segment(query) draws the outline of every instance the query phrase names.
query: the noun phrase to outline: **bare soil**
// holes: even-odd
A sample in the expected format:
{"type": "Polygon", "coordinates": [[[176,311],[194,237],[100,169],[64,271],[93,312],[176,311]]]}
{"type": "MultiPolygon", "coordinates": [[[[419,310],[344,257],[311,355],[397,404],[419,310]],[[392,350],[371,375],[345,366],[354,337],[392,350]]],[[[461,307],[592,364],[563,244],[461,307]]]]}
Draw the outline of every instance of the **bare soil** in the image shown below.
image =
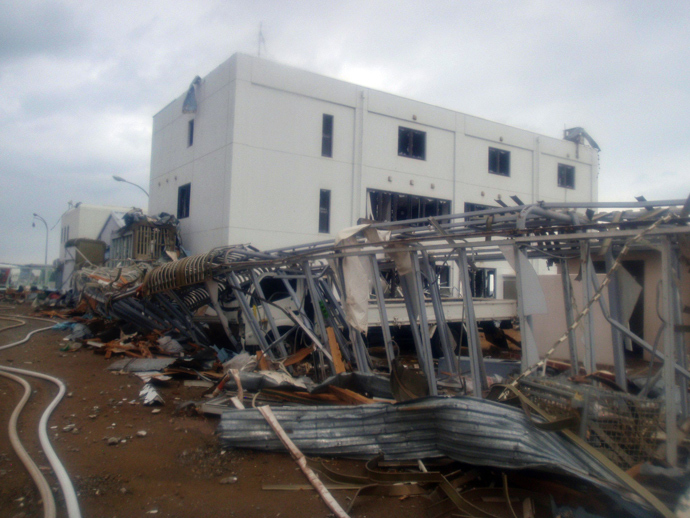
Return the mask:
{"type": "MultiPolygon", "coordinates": [[[[203,388],[184,387],[182,381],[174,381],[160,391],[166,402],[159,413],[151,413],[154,407],[142,406],[138,397],[142,381],[134,375],[117,375],[105,370],[111,361],[86,349],[63,353],[65,332],[51,330],[36,335],[26,344],[0,352],[0,364],[42,372],[59,377],[67,386],[68,395],[56,409],[49,422],[51,442],[66,468],[78,493],[82,514],[85,518],[174,517],[216,518],[221,517],[323,517],[332,514],[314,491],[270,491],[262,489],[262,484],[306,484],[307,480],[288,454],[274,454],[240,450],[223,451],[215,435],[218,418],[184,415],[176,412],[176,406],[186,401],[202,399],[203,388]],[[220,479],[237,476],[237,483],[221,484],[220,479]],[[119,438],[117,445],[109,445],[108,439],[119,438]],[[73,423],[77,431],[63,431],[73,423]],[[137,435],[138,431],[146,431],[144,438],[137,435]]],[[[39,517],[43,513],[37,490],[9,444],[7,425],[10,415],[22,392],[20,386],[4,378],[0,380],[0,517],[39,517]]],[[[55,490],[59,517],[65,517],[66,513],[58,485],[40,448],[37,433],[38,419],[57,389],[46,382],[30,379],[34,392],[20,419],[20,433],[23,443],[38,465],[43,468],[55,490]]],[[[398,498],[374,496],[359,499],[351,515],[361,517],[425,517],[428,501],[423,497],[398,498]]],[[[0,333],[0,345],[22,339],[30,331],[50,324],[30,320],[26,326],[0,333]]],[[[333,469],[358,475],[363,469],[362,463],[342,460],[328,460],[333,469]]],[[[338,490],[332,493],[344,508],[355,492],[338,490]]],[[[15,311],[0,312],[33,314],[27,306],[15,311]]],[[[0,320],[0,328],[8,324],[0,320]]]]}

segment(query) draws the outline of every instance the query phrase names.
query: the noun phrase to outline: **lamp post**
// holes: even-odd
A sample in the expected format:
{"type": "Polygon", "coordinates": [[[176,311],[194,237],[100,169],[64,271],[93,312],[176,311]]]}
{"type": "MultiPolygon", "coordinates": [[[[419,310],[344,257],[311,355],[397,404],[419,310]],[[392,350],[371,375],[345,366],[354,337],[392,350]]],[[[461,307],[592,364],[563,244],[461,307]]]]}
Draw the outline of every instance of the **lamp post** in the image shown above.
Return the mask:
{"type": "Polygon", "coordinates": [[[119,176],[113,175],[113,179],[119,182],[122,182],[127,183],[136,187],[143,191],[146,195],[148,197],[149,197],[149,193],[142,187],[123,178],[119,176]]]}
{"type": "MultiPolygon", "coordinates": [[[[44,260],[45,268],[43,272],[43,279],[44,285],[47,285],[47,275],[48,259],[47,261],[48,255],[48,242],[49,234],[48,225],[45,219],[36,213],[33,213],[33,218],[41,221],[44,225],[46,230],[45,253],[44,260]]],[[[35,221],[33,221],[31,226],[35,228],[35,221]]]]}

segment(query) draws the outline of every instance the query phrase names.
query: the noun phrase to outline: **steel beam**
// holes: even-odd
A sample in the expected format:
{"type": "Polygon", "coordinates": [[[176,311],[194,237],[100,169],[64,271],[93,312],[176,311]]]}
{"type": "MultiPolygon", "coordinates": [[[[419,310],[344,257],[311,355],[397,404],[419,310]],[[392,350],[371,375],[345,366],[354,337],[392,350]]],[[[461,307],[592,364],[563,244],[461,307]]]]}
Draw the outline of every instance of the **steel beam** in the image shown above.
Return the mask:
{"type": "MultiPolygon", "coordinates": [[[[583,319],[583,330],[585,349],[584,367],[588,375],[596,371],[596,354],[594,348],[595,341],[594,336],[594,322],[592,312],[590,309],[583,319]]],[[[583,307],[587,307],[593,296],[592,290],[589,243],[585,241],[581,241],[580,246],[580,260],[582,289],[583,307]]]]}
{"type": "Polygon", "coordinates": [[[572,302],[573,295],[568,262],[567,260],[561,260],[561,273],[563,289],[566,321],[568,328],[568,341],[572,375],[577,375],[579,372],[579,364],[575,330],[571,328],[575,320],[572,302]]]}
{"type": "Polygon", "coordinates": [[[430,295],[436,319],[437,332],[439,336],[443,353],[443,362],[438,371],[450,372],[455,377],[458,373],[457,363],[455,360],[455,354],[452,345],[450,332],[445,317],[439,287],[436,281],[436,276],[432,269],[427,251],[422,250],[421,255],[421,264],[428,281],[430,295]]]}
{"type": "Polygon", "coordinates": [[[392,340],[382,285],[380,271],[378,265],[378,261],[375,255],[371,255],[370,258],[372,269],[374,290],[379,311],[382,331],[389,370],[392,371],[392,362],[395,356],[392,344],[392,340]]]}
{"type": "Polygon", "coordinates": [[[663,375],[665,391],[666,441],[666,461],[672,466],[676,466],[678,462],[678,434],[676,392],[678,388],[674,366],[676,365],[676,348],[674,324],[675,320],[674,303],[675,299],[673,287],[674,283],[672,271],[672,252],[670,243],[668,239],[662,239],[660,244],[661,254],[661,274],[662,288],[661,292],[662,304],[661,308],[665,324],[663,334],[663,347],[666,360],[663,365],[663,375]]]}
{"type": "MultiPolygon", "coordinates": [[[[458,249],[458,255],[457,264],[459,268],[463,294],[463,305],[465,309],[467,317],[465,321],[468,334],[468,340],[471,375],[473,380],[474,390],[474,397],[483,398],[483,391],[488,390],[488,384],[478,332],[474,309],[469,272],[469,265],[465,249],[458,249]]],[[[519,302],[517,307],[520,308],[519,302]]]]}
{"type": "MultiPolygon", "coordinates": [[[[625,359],[624,343],[623,336],[617,328],[613,326],[611,327],[614,364],[614,369],[616,382],[623,391],[627,393],[627,381],[625,359]]],[[[618,272],[614,272],[608,287],[608,297],[610,314],[611,318],[622,324],[621,293],[621,289],[619,281],[618,272]]],[[[611,245],[606,250],[605,256],[605,263],[607,272],[610,272],[614,264],[614,260],[611,245]]],[[[591,274],[596,275],[594,271],[591,274]]]]}

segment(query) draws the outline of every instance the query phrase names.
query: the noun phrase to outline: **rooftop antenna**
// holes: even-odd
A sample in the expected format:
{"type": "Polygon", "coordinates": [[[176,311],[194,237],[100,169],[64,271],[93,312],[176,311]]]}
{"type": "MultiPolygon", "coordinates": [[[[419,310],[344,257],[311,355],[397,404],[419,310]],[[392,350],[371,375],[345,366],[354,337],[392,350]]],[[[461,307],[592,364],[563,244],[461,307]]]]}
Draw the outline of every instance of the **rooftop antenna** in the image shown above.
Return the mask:
{"type": "Polygon", "coordinates": [[[262,22],[260,22],[259,32],[258,37],[258,57],[261,57],[261,49],[263,43],[264,51],[267,51],[266,47],[266,43],[262,32],[262,22]]]}

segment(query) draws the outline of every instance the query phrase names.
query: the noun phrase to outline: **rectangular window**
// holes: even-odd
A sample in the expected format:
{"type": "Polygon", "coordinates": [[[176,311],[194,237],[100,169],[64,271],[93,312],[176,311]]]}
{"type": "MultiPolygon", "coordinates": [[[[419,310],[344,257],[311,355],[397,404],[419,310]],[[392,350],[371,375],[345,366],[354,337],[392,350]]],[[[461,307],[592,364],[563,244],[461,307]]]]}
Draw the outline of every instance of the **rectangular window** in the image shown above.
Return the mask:
{"type": "Polygon", "coordinates": [[[323,189],[320,192],[319,219],[319,233],[330,233],[330,203],[331,191],[323,189]]]}
{"type": "Polygon", "coordinates": [[[368,200],[369,204],[368,217],[377,221],[401,221],[411,219],[417,219],[425,217],[436,217],[451,214],[451,201],[447,200],[374,190],[369,188],[368,193],[368,200]]]}
{"type": "Polygon", "coordinates": [[[333,143],[333,115],[323,114],[322,133],[322,157],[332,157],[333,143]]]}
{"type": "Polygon", "coordinates": [[[190,119],[188,123],[188,147],[192,147],[194,140],[194,119],[190,119]]]}
{"type": "Polygon", "coordinates": [[[415,130],[409,128],[399,127],[398,148],[398,155],[418,159],[425,160],[426,154],[426,133],[421,131],[415,130]]]}
{"type": "Polygon", "coordinates": [[[574,189],[575,187],[575,167],[573,166],[562,164],[558,164],[558,186],[560,187],[574,189]]]}
{"type": "MultiPolygon", "coordinates": [[[[464,213],[468,213],[496,208],[492,206],[476,203],[466,202],[464,204],[464,213]]],[[[484,221],[485,216],[465,216],[465,221],[475,220],[479,220],[484,221]]]]}
{"type": "Polygon", "coordinates": [[[183,185],[178,187],[177,219],[181,219],[189,217],[190,211],[191,185],[190,183],[183,185]]]}
{"type": "Polygon", "coordinates": [[[489,168],[489,173],[505,176],[510,176],[510,153],[511,152],[495,148],[489,148],[489,154],[488,158],[489,168]]]}

